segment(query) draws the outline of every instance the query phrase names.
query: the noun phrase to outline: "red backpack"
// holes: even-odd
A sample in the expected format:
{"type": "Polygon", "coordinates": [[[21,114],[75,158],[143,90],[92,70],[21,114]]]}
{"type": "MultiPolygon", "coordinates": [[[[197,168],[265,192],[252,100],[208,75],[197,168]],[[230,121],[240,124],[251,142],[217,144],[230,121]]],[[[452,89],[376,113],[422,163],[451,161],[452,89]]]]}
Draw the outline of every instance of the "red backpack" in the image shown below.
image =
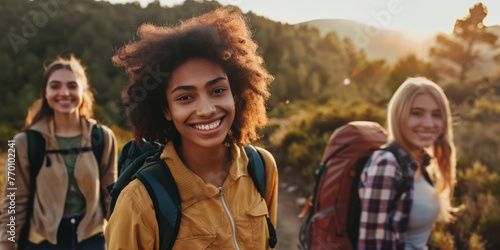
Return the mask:
{"type": "MultiPolygon", "coordinates": [[[[299,234],[299,245],[305,249],[340,249],[345,250],[356,249],[359,230],[359,219],[361,212],[360,200],[358,191],[361,172],[372,153],[388,142],[387,132],[379,123],[358,121],[349,123],[336,129],[330,137],[321,161],[315,172],[316,178],[316,184],[312,195],[306,204],[301,215],[303,219],[299,234]]],[[[399,159],[395,149],[383,148],[390,151],[399,159]]]]}

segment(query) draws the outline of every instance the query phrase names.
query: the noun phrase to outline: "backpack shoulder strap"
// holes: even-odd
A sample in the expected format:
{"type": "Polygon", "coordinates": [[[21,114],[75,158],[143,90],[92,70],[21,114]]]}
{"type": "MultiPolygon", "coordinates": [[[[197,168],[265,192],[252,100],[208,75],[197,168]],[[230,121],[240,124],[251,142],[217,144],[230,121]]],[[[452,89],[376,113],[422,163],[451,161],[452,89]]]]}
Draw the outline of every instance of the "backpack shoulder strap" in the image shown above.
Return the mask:
{"type": "Polygon", "coordinates": [[[45,154],[45,140],[42,135],[38,132],[33,130],[27,130],[26,132],[28,143],[28,157],[30,165],[30,178],[32,174],[36,177],[41,168],[45,154]]]}
{"type": "Polygon", "coordinates": [[[148,163],[143,167],[139,171],[136,176],[143,184],[146,188],[152,200],[156,213],[156,217],[159,229],[160,243],[160,249],[172,249],[176,239],[180,226],[182,211],[180,195],[174,179],[167,165],[163,160],[159,159],[159,155],[156,155],[154,160],[148,163]]]}
{"type": "Polygon", "coordinates": [[[25,223],[21,231],[21,232],[18,244],[20,249],[24,249],[24,247],[28,241],[28,237],[30,229],[30,221],[33,211],[34,198],[36,190],[36,178],[42,166],[45,154],[46,145],[45,144],[45,140],[39,132],[32,130],[25,131],[27,137],[28,147],[28,158],[30,166],[29,172],[30,178],[30,184],[28,200],[28,205],[26,211],[25,223]]]}
{"type": "Polygon", "coordinates": [[[92,150],[97,160],[98,164],[99,165],[101,161],[103,153],[104,147],[104,134],[103,129],[101,125],[95,124],[92,128],[91,136],[91,140],[92,150]]]}
{"type": "Polygon", "coordinates": [[[390,152],[395,156],[396,160],[400,167],[402,172],[402,176],[403,176],[401,185],[397,192],[396,199],[394,200],[398,200],[404,192],[408,191],[409,175],[409,164],[406,160],[402,159],[402,158],[398,151],[394,146],[390,145],[386,146],[388,147],[382,148],[382,149],[390,152]]]}
{"type": "Polygon", "coordinates": [[[255,186],[263,198],[265,197],[265,186],[266,178],[265,167],[262,158],[257,150],[250,146],[246,146],[248,147],[244,147],[245,152],[249,160],[247,168],[255,186]]]}
{"type": "MultiPolygon", "coordinates": [[[[97,168],[99,175],[99,180],[101,179],[101,175],[100,166],[104,149],[104,133],[101,125],[96,124],[92,126],[91,137],[91,147],[94,155],[97,161],[97,168]]],[[[105,217],[106,217],[107,213],[107,209],[105,203],[105,196],[104,192],[100,189],[100,200],[101,208],[105,217]]]]}
{"type": "MultiPolygon", "coordinates": [[[[247,168],[250,175],[252,179],[254,184],[261,196],[261,197],[265,199],[265,190],[266,178],[265,165],[261,155],[254,147],[250,146],[246,146],[244,149],[247,156],[249,160],[247,168]]],[[[266,217],[269,233],[269,246],[274,249],[277,243],[277,238],[275,229],[269,217],[266,217]]]]}

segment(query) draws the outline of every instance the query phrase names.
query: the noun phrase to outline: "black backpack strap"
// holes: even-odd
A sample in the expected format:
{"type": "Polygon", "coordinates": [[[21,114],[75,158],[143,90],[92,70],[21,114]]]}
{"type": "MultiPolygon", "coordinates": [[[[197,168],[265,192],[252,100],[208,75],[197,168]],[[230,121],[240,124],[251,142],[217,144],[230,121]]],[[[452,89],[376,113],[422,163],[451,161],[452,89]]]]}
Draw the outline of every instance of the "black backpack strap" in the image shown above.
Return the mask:
{"type": "Polygon", "coordinates": [[[431,179],[429,174],[425,168],[423,168],[422,171],[422,173],[425,179],[430,185],[434,187],[434,183],[432,181],[432,179],[431,179]]]}
{"type": "MultiPolygon", "coordinates": [[[[265,198],[265,186],[266,178],[265,165],[260,154],[256,149],[251,146],[248,146],[244,148],[247,156],[249,160],[247,168],[250,175],[256,188],[263,198],[265,198]]],[[[276,231],[269,217],[266,217],[268,227],[269,235],[269,245],[271,248],[275,248],[277,241],[276,231]]]]}
{"type": "Polygon", "coordinates": [[[398,151],[393,145],[389,144],[389,145],[381,149],[391,152],[395,157],[397,162],[401,169],[402,173],[402,182],[400,183],[400,187],[397,192],[397,194],[395,200],[396,201],[400,199],[403,193],[407,192],[409,189],[409,178],[410,180],[409,173],[409,164],[406,160],[402,158],[398,151]]]}
{"type": "Polygon", "coordinates": [[[53,153],[65,155],[70,154],[78,154],[84,152],[90,151],[93,149],[89,147],[76,147],[74,148],[65,149],[51,150],[46,150],[45,153],[48,154],[55,154],[53,153]]]}
{"type": "Polygon", "coordinates": [[[249,161],[248,164],[247,168],[256,188],[263,198],[265,195],[265,185],[266,180],[264,164],[259,153],[252,147],[248,146],[244,148],[244,149],[249,161]]]}
{"type": "MultiPolygon", "coordinates": [[[[45,154],[46,148],[45,140],[39,132],[31,130],[26,131],[28,143],[28,155],[30,166],[30,178],[33,174],[35,178],[38,174],[42,166],[45,154]]],[[[29,181],[36,180],[36,178],[29,181]]]]}
{"type": "MultiPolygon", "coordinates": [[[[99,175],[99,183],[101,179],[101,175],[100,166],[104,149],[104,133],[101,125],[96,124],[92,126],[91,137],[91,148],[96,159],[97,163],[97,168],[99,175]]],[[[106,213],[107,209],[105,203],[105,195],[101,189],[102,188],[99,188],[100,192],[100,200],[101,208],[103,212],[103,215],[106,216],[107,212],[106,213]]]]}
{"type": "Polygon", "coordinates": [[[159,159],[159,155],[154,156],[155,160],[145,165],[136,175],[146,188],[152,200],[156,213],[156,217],[159,229],[160,243],[160,250],[172,249],[177,237],[180,226],[182,211],[180,195],[174,179],[167,165],[163,160],[159,159]]]}
{"type": "Polygon", "coordinates": [[[27,137],[28,147],[28,158],[30,166],[30,183],[28,201],[24,226],[23,225],[18,243],[18,249],[24,249],[24,248],[28,242],[28,238],[30,229],[30,221],[33,211],[34,200],[36,189],[36,178],[42,166],[45,153],[45,140],[39,132],[31,130],[25,131],[27,137]]]}
{"type": "Polygon", "coordinates": [[[99,166],[102,159],[102,157],[104,149],[104,133],[101,125],[95,124],[92,128],[91,136],[91,140],[92,150],[97,160],[99,166]]]}
{"type": "Polygon", "coordinates": [[[97,124],[93,126],[91,136],[91,141],[92,147],[76,147],[67,149],[47,150],[44,152],[47,154],[55,154],[53,153],[65,155],[70,154],[78,154],[83,152],[92,151],[93,151],[94,155],[96,158],[98,165],[99,165],[102,158],[104,147],[104,140],[103,131],[101,126],[97,124]]]}

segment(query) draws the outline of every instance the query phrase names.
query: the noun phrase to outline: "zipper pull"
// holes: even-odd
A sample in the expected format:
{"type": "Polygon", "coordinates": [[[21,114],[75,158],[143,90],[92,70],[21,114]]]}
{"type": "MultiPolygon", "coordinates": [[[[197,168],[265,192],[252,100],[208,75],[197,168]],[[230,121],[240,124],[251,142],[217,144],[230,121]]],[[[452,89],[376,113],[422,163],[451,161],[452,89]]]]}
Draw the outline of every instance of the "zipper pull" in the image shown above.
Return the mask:
{"type": "Polygon", "coordinates": [[[224,191],[222,187],[220,187],[218,188],[220,192],[222,197],[224,196],[224,191]]]}

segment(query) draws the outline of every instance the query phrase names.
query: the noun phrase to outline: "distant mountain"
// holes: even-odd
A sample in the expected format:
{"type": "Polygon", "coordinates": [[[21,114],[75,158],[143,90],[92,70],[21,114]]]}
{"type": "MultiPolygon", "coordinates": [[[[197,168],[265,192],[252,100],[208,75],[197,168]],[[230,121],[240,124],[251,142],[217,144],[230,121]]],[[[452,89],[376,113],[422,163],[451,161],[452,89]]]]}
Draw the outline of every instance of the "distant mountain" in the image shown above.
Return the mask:
{"type": "Polygon", "coordinates": [[[430,36],[422,41],[413,38],[401,31],[390,29],[386,29],[382,28],[378,29],[360,22],[342,19],[320,19],[296,24],[317,28],[323,36],[330,32],[335,32],[340,39],[349,38],[358,49],[363,49],[369,59],[383,59],[389,64],[395,63],[398,59],[411,53],[416,54],[419,59],[428,60],[429,54],[429,49],[435,41],[435,35],[430,36]]]}
{"type": "MultiPolygon", "coordinates": [[[[388,65],[392,65],[400,58],[412,53],[424,61],[428,61],[430,48],[435,45],[436,36],[443,33],[437,33],[430,35],[422,40],[414,38],[402,31],[390,29],[376,29],[363,23],[349,20],[339,19],[320,19],[297,24],[298,25],[305,25],[311,27],[317,28],[322,35],[324,35],[330,32],[335,32],[340,39],[347,37],[360,49],[363,49],[368,58],[373,60],[384,59],[388,65]]],[[[495,55],[500,55],[500,48],[492,50],[489,45],[481,45],[476,47],[484,57],[486,59],[482,63],[481,67],[478,67],[470,74],[475,75],[488,75],[494,73],[498,73],[499,68],[499,64],[490,58],[495,55]]],[[[493,33],[498,36],[497,44],[500,44],[500,25],[486,27],[488,31],[493,33]]]]}

